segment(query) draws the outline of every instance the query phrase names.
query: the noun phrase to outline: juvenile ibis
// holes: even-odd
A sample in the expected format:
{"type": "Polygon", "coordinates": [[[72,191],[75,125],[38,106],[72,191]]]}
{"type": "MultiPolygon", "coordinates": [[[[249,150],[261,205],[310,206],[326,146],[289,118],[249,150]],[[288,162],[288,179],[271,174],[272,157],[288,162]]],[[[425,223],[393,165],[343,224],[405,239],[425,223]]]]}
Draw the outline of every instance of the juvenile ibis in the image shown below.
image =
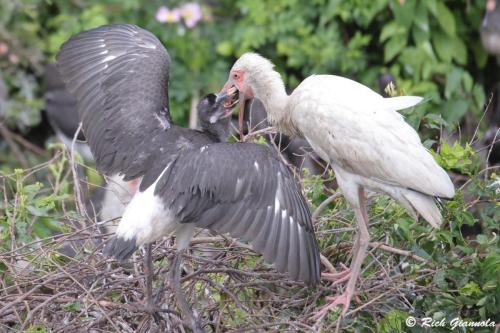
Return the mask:
{"type": "MultiPolygon", "coordinates": [[[[330,303],[317,313],[318,318],[337,305],[343,305],[342,315],[346,314],[355,291],[355,286],[369,244],[368,221],[364,189],[388,194],[416,217],[418,213],[434,227],[438,227],[443,219],[435,201],[436,197],[449,198],[454,196],[454,187],[447,173],[440,167],[422,144],[416,132],[397,111],[418,104],[423,98],[410,96],[385,98],[364,85],[343,77],[331,75],[314,75],[307,78],[288,96],[280,75],[269,60],[255,53],[246,53],[237,60],[230,71],[229,77],[221,93],[236,87],[239,91],[240,104],[244,104],[246,100],[254,97],[262,101],[268,114],[268,120],[282,132],[286,134],[305,138],[319,156],[330,163],[335,173],[340,190],[354,211],[358,229],[353,249],[353,259],[349,270],[337,276],[349,279],[344,294],[329,299],[330,303]]],[[[336,277],[323,275],[328,278],[336,277]]]]}
{"type": "Polygon", "coordinates": [[[178,253],[188,246],[194,227],[206,228],[249,241],[257,252],[262,253],[267,262],[274,263],[278,271],[289,273],[292,279],[311,285],[318,283],[320,278],[319,255],[308,206],[291,172],[267,146],[245,143],[230,144],[225,142],[224,118],[229,116],[234,103],[232,94],[222,96],[209,95],[200,103],[200,119],[208,119],[201,132],[176,126],[171,121],[168,99],[168,87],[170,59],[166,49],[152,33],[133,25],[119,24],[103,26],[77,34],[63,45],[57,56],[58,69],[69,90],[77,99],[77,107],[86,137],[99,170],[109,176],[120,174],[126,180],[142,178],[138,190],[126,208],[115,235],[105,247],[105,251],[120,260],[127,258],[141,245],[148,244],[175,233],[178,253]]]}
{"type": "MultiPolygon", "coordinates": [[[[75,98],[67,90],[55,65],[51,64],[46,66],[44,75],[45,87],[44,97],[45,101],[45,111],[50,124],[59,139],[64,143],[68,150],[75,149],[86,161],[93,161],[94,159],[82,131],[78,132],[77,139],[73,146],[73,139],[79,128],[80,121],[77,110],[77,103],[75,98]]],[[[102,187],[97,187],[93,194],[86,200],[87,212],[90,217],[98,216],[101,221],[108,221],[101,226],[106,233],[113,232],[116,228],[116,224],[115,220],[123,214],[125,207],[131,199],[136,190],[137,186],[138,180],[133,180],[124,182],[121,176],[117,174],[108,178],[102,187]]],[[[84,173],[77,164],[77,172],[84,178],[84,173]]],[[[83,184],[82,189],[87,187],[83,184]]]]}
{"type": "Polygon", "coordinates": [[[491,54],[496,56],[499,64],[500,64],[500,0],[486,0],[486,10],[481,26],[481,37],[482,43],[486,51],[491,54]]]}

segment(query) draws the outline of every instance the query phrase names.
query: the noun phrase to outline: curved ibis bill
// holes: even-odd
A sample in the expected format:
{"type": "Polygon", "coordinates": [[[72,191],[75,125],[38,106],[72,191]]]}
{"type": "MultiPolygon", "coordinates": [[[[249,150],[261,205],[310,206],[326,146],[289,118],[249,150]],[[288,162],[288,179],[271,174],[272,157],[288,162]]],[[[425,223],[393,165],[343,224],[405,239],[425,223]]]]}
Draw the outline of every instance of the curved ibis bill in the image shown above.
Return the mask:
{"type": "Polygon", "coordinates": [[[141,178],[139,189],[127,207],[114,237],[106,246],[106,252],[121,260],[130,256],[138,246],[151,243],[175,232],[178,250],[187,247],[194,227],[206,228],[248,241],[256,251],[262,254],[267,262],[274,263],[278,271],[289,273],[292,279],[311,285],[319,282],[319,254],[308,205],[292,173],[267,146],[247,143],[225,143],[229,130],[230,112],[237,94],[207,95],[199,102],[198,109],[202,130],[193,130],[176,126],[171,120],[168,99],[168,83],[170,67],[170,58],[166,50],[153,34],[134,25],[117,24],[104,26],[77,34],[64,44],[57,56],[58,69],[69,91],[76,97],[78,113],[83,123],[83,129],[99,170],[107,175],[121,174],[127,180],[141,178]]]}
{"type": "Polygon", "coordinates": [[[369,240],[365,193],[365,189],[390,195],[416,217],[420,215],[434,227],[438,227],[442,222],[442,216],[435,201],[435,197],[450,198],[454,196],[454,186],[446,172],[439,166],[421,142],[417,133],[397,111],[411,107],[421,102],[422,98],[414,96],[383,97],[369,88],[355,81],[335,75],[314,75],[307,78],[289,95],[279,74],[269,60],[255,53],[246,53],[236,61],[230,71],[228,79],[220,93],[236,88],[240,93],[240,99],[244,101],[254,97],[262,101],[267,112],[268,120],[282,132],[286,134],[305,138],[318,155],[332,166],[340,189],[354,210],[359,231],[356,237],[348,284],[345,293],[335,298],[318,314],[318,318],[324,316],[328,310],[338,305],[343,305],[343,315],[347,312],[366,253],[369,240]]]}

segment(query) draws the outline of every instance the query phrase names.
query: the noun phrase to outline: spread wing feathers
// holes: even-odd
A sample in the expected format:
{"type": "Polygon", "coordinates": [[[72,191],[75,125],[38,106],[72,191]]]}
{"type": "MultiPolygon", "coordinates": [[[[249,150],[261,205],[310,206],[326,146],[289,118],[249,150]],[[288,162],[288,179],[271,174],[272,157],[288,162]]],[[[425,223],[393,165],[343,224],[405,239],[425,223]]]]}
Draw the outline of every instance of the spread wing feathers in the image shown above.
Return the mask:
{"type": "Polygon", "coordinates": [[[79,116],[83,123],[84,132],[96,160],[98,168],[103,172],[108,174],[123,173],[126,180],[141,176],[147,168],[147,162],[165,141],[163,137],[170,126],[170,118],[168,110],[168,83],[170,60],[168,53],[156,37],[149,32],[133,25],[118,24],[104,26],[77,34],[64,44],[57,56],[58,69],[69,91],[76,97],[79,116]]]}
{"type": "Polygon", "coordinates": [[[206,146],[183,154],[164,174],[156,186],[155,193],[163,198],[166,206],[174,212],[182,223],[196,223],[198,227],[208,228],[250,242],[255,250],[263,255],[267,262],[276,264],[277,269],[282,272],[288,271],[293,279],[301,280],[311,285],[319,282],[320,267],[318,246],[314,234],[309,208],[290,170],[265,146],[245,143],[228,144],[223,143],[206,146]]]}
{"type": "MultiPolygon", "coordinates": [[[[387,184],[411,189],[428,195],[448,198],[454,196],[454,187],[449,177],[422,144],[416,131],[404,121],[403,117],[393,108],[395,104],[402,105],[410,105],[411,99],[402,99],[398,102],[392,99],[386,99],[364,86],[354,81],[334,76],[314,76],[305,80],[294,92],[289,103],[297,127],[305,134],[312,145],[322,157],[335,163],[347,171],[387,184]],[[335,99],[330,97],[335,93],[335,99]]],[[[413,99],[416,103],[419,99],[413,99]]]]}

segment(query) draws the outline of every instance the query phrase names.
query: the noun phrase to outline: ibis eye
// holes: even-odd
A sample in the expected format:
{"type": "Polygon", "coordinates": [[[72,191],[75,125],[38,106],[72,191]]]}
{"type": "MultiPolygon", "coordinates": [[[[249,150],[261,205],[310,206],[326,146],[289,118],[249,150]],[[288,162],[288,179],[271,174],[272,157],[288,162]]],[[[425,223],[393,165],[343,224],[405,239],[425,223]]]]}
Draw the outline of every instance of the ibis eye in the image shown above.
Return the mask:
{"type": "Polygon", "coordinates": [[[233,79],[237,79],[236,80],[240,78],[240,75],[237,73],[233,73],[233,79]]]}

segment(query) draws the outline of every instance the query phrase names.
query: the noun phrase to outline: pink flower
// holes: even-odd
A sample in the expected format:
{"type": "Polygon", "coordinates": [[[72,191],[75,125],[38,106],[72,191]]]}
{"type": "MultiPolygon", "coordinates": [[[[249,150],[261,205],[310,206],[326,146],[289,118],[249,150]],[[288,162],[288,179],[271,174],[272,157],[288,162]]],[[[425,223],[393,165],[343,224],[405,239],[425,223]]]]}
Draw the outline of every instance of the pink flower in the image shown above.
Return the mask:
{"type": "Polygon", "coordinates": [[[9,49],[6,43],[0,42],[0,55],[3,55],[7,53],[9,49]]]}
{"type": "Polygon", "coordinates": [[[156,13],[156,20],[161,23],[176,23],[180,21],[181,17],[181,13],[179,9],[175,8],[171,10],[168,7],[164,6],[160,6],[156,13]]]}
{"type": "Polygon", "coordinates": [[[189,2],[181,6],[180,10],[181,14],[184,19],[185,23],[188,28],[192,28],[196,26],[196,25],[202,18],[203,17],[202,10],[199,4],[194,2],[189,2]]]}

